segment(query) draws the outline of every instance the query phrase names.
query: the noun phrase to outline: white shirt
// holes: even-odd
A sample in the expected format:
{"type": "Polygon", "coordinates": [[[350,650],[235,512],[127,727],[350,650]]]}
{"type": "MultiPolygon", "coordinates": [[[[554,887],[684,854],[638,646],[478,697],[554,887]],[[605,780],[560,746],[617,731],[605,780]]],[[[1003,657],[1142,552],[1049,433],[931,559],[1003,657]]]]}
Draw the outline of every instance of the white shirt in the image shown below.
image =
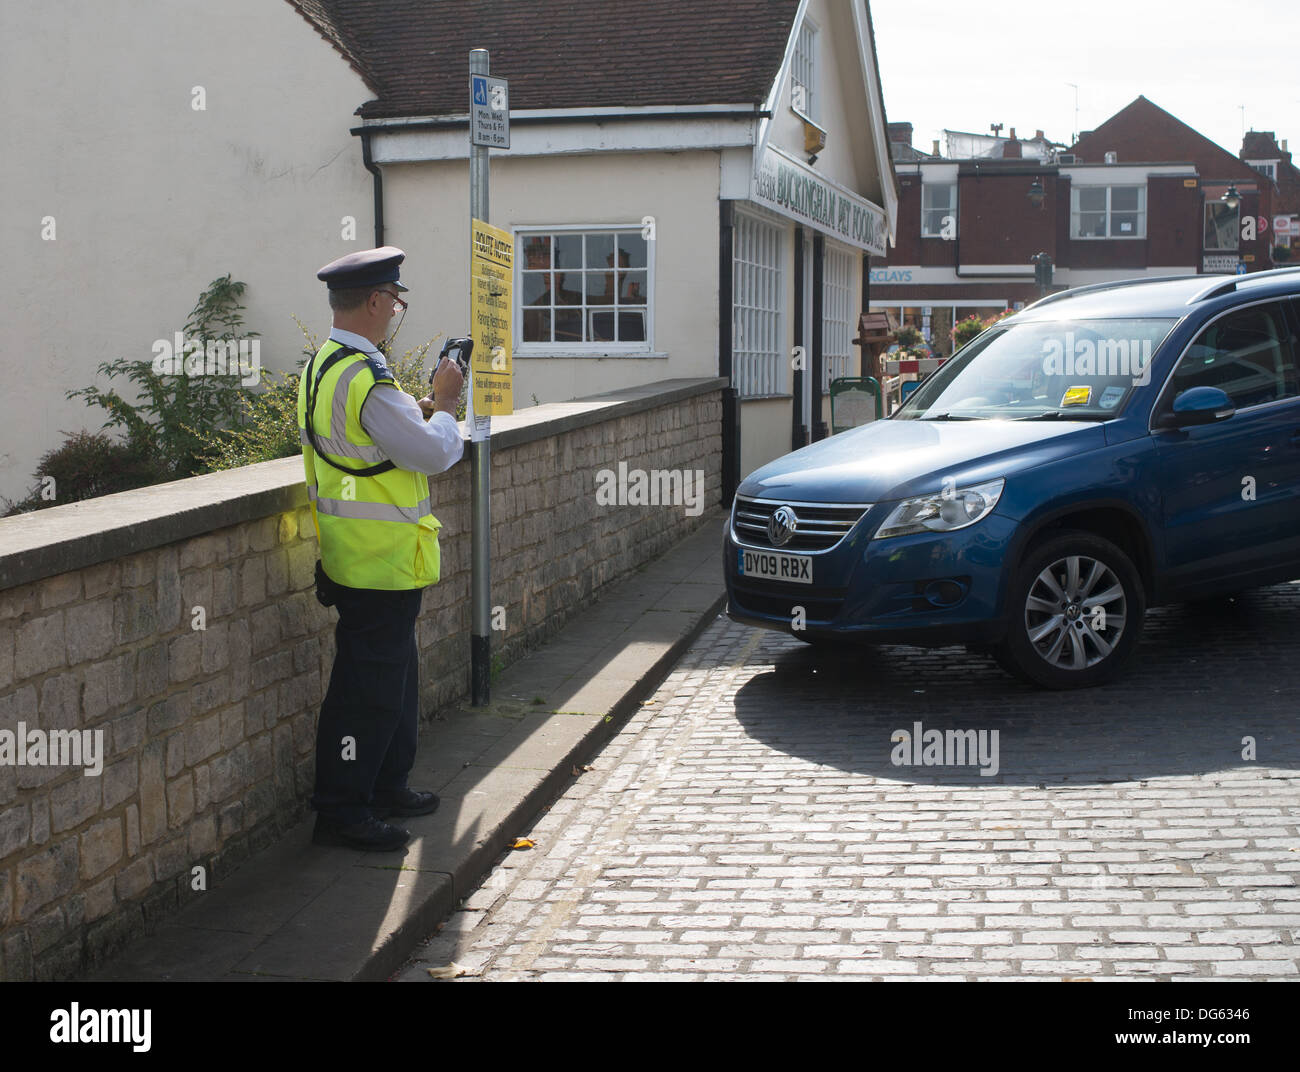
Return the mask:
{"type": "MultiPolygon", "coordinates": [[[[384,454],[401,469],[432,475],[445,471],[462,458],[464,451],[464,437],[453,415],[440,410],[426,421],[418,403],[411,395],[387,385],[380,385],[369,394],[363,405],[360,417],[363,428],[384,454]]],[[[333,327],[329,338],[383,360],[382,356],[371,341],[355,333],[333,327]]]]}

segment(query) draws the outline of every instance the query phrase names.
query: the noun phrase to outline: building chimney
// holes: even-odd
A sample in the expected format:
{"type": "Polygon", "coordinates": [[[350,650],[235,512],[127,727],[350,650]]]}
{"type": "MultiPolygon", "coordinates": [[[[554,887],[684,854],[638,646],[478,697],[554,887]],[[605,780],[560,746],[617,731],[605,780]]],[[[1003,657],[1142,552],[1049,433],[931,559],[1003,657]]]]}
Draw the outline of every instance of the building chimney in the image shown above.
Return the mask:
{"type": "Polygon", "coordinates": [[[932,155],[937,157],[940,156],[940,143],[939,139],[934,139],[932,142],[932,155]]]}
{"type": "Polygon", "coordinates": [[[1288,146],[1287,139],[1282,139],[1280,144],[1280,148],[1283,153],[1288,152],[1288,146]]]}
{"type": "Polygon", "coordinates": [[[1003,159],[1019,159],[1023,157],[1022,144],[1016,137],[1015,128],[1011,128],[1009,139],[1004,143],[1002,155],[1003,159]]]}
{"type": "Polygon", "coordinates": [[[888,124],[888,141],[895,143],[900,143],[911,147],[913,134],[913,125],[909,122],[895,122],[888,124]]]}
{"type": "Polygon", "coordinates": [[[1035,132],[1035,140],[1039,141],[1043,141],[1045,137],[1043,129],[1037,129],[1035,132]]]}

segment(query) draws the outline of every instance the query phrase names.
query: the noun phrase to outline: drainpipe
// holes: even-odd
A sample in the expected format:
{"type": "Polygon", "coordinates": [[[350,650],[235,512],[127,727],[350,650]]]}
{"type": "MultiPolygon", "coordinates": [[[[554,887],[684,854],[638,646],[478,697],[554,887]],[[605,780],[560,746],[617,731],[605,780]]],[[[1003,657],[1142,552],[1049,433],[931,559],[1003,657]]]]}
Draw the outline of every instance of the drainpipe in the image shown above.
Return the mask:
{"type": "Polygon", "coordinates": [[[371,149],[372,131],[363,126],[351,132],[360,136],[362,144],[363,164],[373,177],[374,205],[374,244],[376,249],[384,245],[383,187],[381,170],[373,161],[371,149]]]}

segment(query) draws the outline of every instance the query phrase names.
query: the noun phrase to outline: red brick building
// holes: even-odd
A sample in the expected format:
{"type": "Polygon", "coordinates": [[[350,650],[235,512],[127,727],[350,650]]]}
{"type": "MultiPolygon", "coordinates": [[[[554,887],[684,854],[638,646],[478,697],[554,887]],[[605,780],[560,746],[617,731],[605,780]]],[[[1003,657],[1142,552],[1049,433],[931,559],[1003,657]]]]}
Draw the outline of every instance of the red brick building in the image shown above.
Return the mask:
{"type": "Polygon", "coordinates": [[[1095,130],[1084,133],[1074,145],[1044,162],[1027,155],[1014,137],[999,141],[1001,158],[948,159],[916,154],[907,161],[894,156],[899,185],[897,244],[886,257],[873,259],[870,281],[871,309],[891,309],[902,321],[922,329],[937,353],[951,353],[950,325],[973,313],[984,317],[1039,297],[1031,258],[1045,252],[1054,264],[1052,290],[1124,278],[1271,269],[1272,232],[1257,221],[1272,217],[1277,188],[1265,175],[1141,96],[1095,130]],[[1222,200],[1231,188],[1238,197],[1236,209],[1222,200]]]}
{"type": "Polygon", "coordinates": [[[1286,263],[1300,263],[1300,170],[1294,164],[1285,139],[1278,143],[1272,131],[1250,131],[1244,136],[1241,157],[1243,161],[1272,181],[1274,189],[1272,227],[1270,237],[1276,260],[1278,246],[1292,252],[1284,258],[1286,263]],[[1279,217],[1286,217],[1289,228],[1284,231],[1278,226],[1279,217]]]}

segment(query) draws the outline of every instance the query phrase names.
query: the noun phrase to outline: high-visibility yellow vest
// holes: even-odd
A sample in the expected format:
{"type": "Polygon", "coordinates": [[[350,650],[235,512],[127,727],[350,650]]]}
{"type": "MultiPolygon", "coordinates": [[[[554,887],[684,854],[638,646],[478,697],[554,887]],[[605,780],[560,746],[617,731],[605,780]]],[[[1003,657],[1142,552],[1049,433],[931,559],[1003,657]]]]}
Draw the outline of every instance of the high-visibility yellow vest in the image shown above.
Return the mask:
{"type": "Polygon", "coordinates": [[[381,383],[396,384],[383,362],[330,339],[304,369],[299,384],[297,414],[308,490],[324,572],[338,584],[356,589],[409,590],[437,583],[440,576],[439,521],[433,516],[427,475],[401,469],[384,455],[361,425],[360,412],[369,392],[381,383]]]}

